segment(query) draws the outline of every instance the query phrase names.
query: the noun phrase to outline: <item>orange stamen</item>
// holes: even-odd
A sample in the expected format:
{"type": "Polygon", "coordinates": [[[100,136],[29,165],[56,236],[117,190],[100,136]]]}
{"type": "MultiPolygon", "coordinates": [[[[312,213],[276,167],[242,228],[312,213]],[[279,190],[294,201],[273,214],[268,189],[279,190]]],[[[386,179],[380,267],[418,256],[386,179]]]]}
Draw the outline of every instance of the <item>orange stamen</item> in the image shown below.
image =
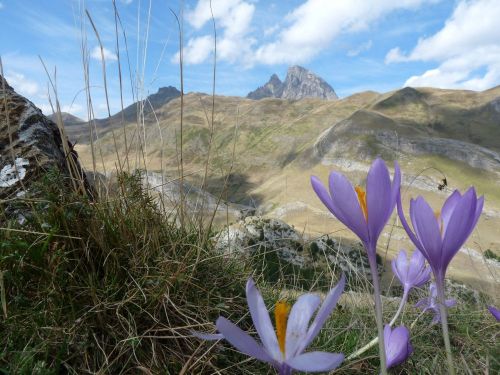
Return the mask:
{"type": "Polygon", "coordinates": [[[285,341],[286,337],[287,321],[291,306],[285,301],[278,301],[275,307],[275,314],[276,332],[279,346],[281,351],[284,356],[285,354],[285,341]]]}
{"type": "Polygon", "coordinates": [[[360,204],[365,220],[367,220],[368,214],[368,212],[366,200],[366,193],[360,186],[356,186],[355,189],[356,192],[358,197],[358,200],[360,204]]]}

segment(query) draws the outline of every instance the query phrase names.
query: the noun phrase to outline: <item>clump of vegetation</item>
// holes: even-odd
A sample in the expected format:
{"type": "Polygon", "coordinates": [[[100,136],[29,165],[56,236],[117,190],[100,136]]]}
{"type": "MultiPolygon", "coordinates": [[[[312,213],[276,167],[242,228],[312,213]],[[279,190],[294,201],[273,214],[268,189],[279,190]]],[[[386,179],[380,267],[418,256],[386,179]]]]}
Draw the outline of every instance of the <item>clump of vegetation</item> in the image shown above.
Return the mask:
{"type": "MultiPolygon", "coordinates": [[[[190,372],[210,372],[209,367],[214,365],[209,355],[204,361],[188,365],[199,343],[188,337],[190,330],[211,321],[221,313],[243,315],[241,297],[248,272],[243,266],[210,252],[210,246],[204,246],[196,228],[179,227],[173,217],[166,217],[143,189],[138,175],[119,175],[116,186],[116,192],[105,199],[91,200],[71,192],[58,173],[51,172],[36,188],[42,194],[35,200],[29,199],[31,214],[22,226],[15,222],[10,222],[10,230],[2,231],[0,245],[0,268],[3,276],[5,312],[0,322],[0,369],[5,373],[59,373],[66,370],[75,373],[117,373],[140,368],[177,373],[186,365],[190,372]]],[[[218,359],[223,362],[224,354],[218,359]]]]}
{"type": "Polygon", "coordinates": [[[500,256],[496,255],[492,250],[488,249],[484,252],[484,256],[486,259],[490,259],[495,260],[500,262],[500,256]]]}

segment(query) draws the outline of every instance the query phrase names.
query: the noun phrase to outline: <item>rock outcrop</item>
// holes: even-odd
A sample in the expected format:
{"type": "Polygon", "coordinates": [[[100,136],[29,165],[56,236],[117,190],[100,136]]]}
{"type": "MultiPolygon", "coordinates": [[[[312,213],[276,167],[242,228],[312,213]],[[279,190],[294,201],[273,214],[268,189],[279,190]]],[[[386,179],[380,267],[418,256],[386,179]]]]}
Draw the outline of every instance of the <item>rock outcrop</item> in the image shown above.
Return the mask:
{"type": "MultiPolygon", "coordinates": [[[[367,255],[361,243],[331,238],[326,235],[312,241],[306,238],[292,227],[281,220],[272,218],[265,218],[258,216],[249,216],[235,224],[228,226],[215,237],[215,246],[218,251],[225,254],[250,258],[259,254],[276,254],[279,259],[302,269],[320,269],[337,273],[343,272],[349,281],[350,287],[365,286],[367,282],[371,282],[372,278],[367,255]]],[[[382,270],[381,260],[378,259],[379,274],[382,270]]]]}
{"type": "Polygon", "coordinates": [[[273,74],[270,79],[265,85],[260,87],[256,90],[249,93],[246,98],[257,100],[264,98],[279,98],[293,100],[299,100],[305,98],[318,98],[328,100],[334,100],[338,98],[333,88],[324,80],[312,72],[300,66],[293,66],[288,69],[286,79],[282,83],[276,74],[273,74]]]}
{"type": "MultiPolygon", "coordinates": [[[[55,169],[68,178],[68,183],[86,192],[90,191],[72,144],[63,137],[57,125],[46,117],[32,102],[15,92],[0,75],[0,199],[8,202],[29,192],[32,184],[40,179],[47,171],[55,169]]],[[[9,208],[7,202],[3,212],[9,218],[9,208]]]]}

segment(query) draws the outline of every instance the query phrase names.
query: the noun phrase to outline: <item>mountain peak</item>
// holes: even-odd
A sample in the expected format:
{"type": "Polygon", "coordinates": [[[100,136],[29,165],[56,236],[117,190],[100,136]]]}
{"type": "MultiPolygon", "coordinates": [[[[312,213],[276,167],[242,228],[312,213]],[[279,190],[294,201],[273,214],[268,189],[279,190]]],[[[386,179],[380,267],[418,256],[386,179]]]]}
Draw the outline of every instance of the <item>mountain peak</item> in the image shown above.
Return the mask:
{"type": "Polygon", "coordinates": [[[305,98],[319,98],[329,100],[334,100],[338,98],[333,88],[324,80],[312,72],[303,67],[295,65],[288,68],[286,79],[283,83],[276,74],[273,74],[270,79],[265,85],[260,87],[256,90],[249,93],[246,98],[258,100],[263,98],[270,97],[297,100],[305,98]]]}
{"type": "Polygon", "coordinates": [[[258,87],[255,91],[250,92],[247,96],[247,98],[257,100],[270,97],[279,98],[281,97],[283,90],[283,83],[275,73],[270,78],[268,82],[263,86],[258,87]]]}

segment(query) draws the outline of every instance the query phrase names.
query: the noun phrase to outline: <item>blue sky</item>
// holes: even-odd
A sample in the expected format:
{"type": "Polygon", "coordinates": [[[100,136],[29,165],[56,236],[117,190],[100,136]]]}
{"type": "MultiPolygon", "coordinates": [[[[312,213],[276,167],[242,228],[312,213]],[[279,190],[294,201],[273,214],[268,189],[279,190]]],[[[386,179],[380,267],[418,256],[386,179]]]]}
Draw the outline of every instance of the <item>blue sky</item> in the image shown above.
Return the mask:
{"type": "MultiPolygon", "coordinates": [[[[211,0],[217,31],[218,52],[216,93],[223,95],[244,95],[266,82],[272,73],[277,73],[283,80],[288,66],[299,64],[317,73],[332,85],[341,98],[365,90],[384,92],[406,86],[426,86],[483,90],[500,84],[500,0],[301,0],[279,1],[251,0],[211,0]]],[[[88,57],[91,94],[95,117],[107,116],[99,48],[94,32],[83,10],[88,10],[98,30],[105,50],[107,79],[112,114],[120,109],[118,67],[113,6],[111,0],[0,0],[0,51],[5,75],[12,86],[32,100],[47,113],[51,112],[47,97],[48,79],[40,60],[40,55],[51,74],[57,69],[57,90],[62,109],[83,118],[87,117],[82,51],[82,39],[88,57]]],[[[137,77],[143,77],[139,97],[156,92],[159,87],[171,85],[179,87],[178,38],[177,24],[169,8],[180,14],[180,2],[176,0],[115,0],[126,33],[131,73],[137,87],[137,77]]],[[[185,75],[185,91],[211,92],[213,60],[213,28],[208,0],[185,1],[183,11],[185,75]]],[[[119,47],[124,83],[125,106],[133,101],[129,71],[123,35],[120,29],[119,47]]]]}

